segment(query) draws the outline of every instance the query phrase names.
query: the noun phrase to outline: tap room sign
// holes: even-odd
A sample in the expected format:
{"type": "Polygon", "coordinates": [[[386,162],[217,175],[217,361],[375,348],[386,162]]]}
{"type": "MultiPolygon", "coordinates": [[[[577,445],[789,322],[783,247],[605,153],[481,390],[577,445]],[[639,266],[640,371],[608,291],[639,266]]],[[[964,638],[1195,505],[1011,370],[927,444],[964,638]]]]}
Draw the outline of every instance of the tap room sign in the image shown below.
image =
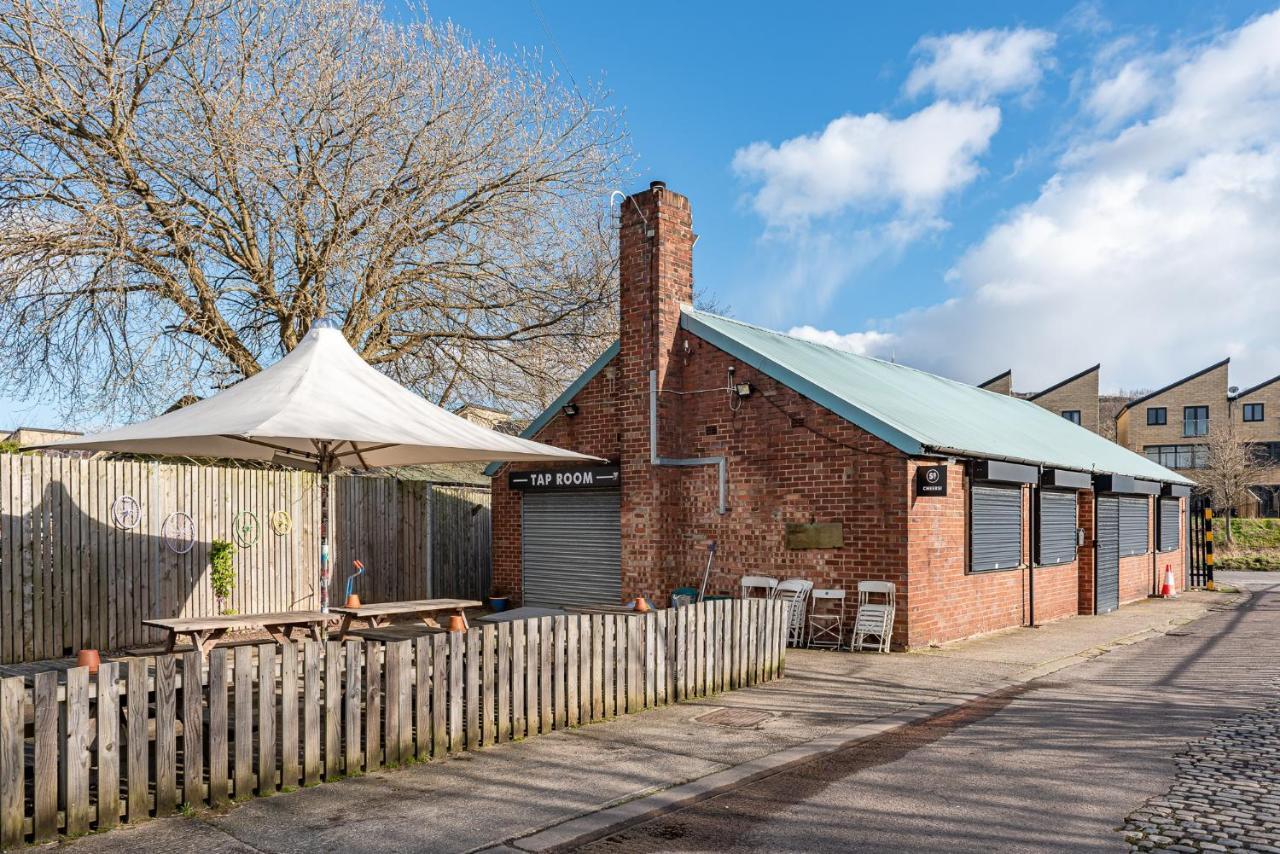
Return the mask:
{"type": "Polygon", "coordinates": [[[596,466],[594,467],[579,467],[522,472],[511,472],[508,476],[509,487],[516,490],[531,491],[553,491],[616,487],[620,485],[620,471],[618,466],[596,466]]]}
{"type": "Polygon", "coordinates": [[[916,496],[947,496],[947,469],[945,465],[937,466],[922,466],[916,469],[916,496]]]}

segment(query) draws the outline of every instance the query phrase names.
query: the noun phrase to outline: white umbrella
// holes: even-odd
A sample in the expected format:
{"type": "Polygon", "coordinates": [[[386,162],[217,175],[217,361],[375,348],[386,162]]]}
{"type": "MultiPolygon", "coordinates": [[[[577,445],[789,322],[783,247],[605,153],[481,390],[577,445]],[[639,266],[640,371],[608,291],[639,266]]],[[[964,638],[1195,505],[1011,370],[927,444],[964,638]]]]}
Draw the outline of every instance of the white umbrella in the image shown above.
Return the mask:
{"type": "MultiPolygon", "coordinates": [[[[269,368],[217,394],[176,411],[137,424],[43,446],[147,454],[263,460],[314,469],[325,476],[322,486],[327,495],[329,476],[337,469],[474,461],[598,461],[592,457],[490,430],[438,407],[370,367],[350,347],[334,319],[318,321],[294,350],[269,368]]],[[[329,574],[327,530],[322,542],[321,604],[327,610],[329,574]]]]}

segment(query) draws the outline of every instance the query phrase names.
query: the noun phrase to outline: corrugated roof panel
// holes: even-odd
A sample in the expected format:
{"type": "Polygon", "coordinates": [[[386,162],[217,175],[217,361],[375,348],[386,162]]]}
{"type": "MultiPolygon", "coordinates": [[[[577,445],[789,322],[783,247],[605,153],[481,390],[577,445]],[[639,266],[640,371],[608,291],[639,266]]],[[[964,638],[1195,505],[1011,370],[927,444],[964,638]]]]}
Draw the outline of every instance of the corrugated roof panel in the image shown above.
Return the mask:
{"type": "Polygon", "coordinates": [[[683,310],[681,326],[911,455],[927,449],[981,457],[1016,460],[1063,468],[1125,475],[1168,482],[1192,483],[1184,477],[1028,401],[991,392],[902,365],[881,361],[692,309],[683,310]]]}

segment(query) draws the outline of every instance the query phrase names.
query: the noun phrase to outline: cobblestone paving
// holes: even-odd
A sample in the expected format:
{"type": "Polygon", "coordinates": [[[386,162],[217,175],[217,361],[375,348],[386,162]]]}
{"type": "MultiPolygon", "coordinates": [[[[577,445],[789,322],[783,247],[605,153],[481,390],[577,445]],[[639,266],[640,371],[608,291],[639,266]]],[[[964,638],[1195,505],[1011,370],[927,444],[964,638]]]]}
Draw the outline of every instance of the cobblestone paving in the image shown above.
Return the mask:
{"type": "Polygon", "coordinates": [[[1186,852],[1206,851],[1261,852],[1280,854],[1280,701],[1217,725],[1206,738],[1189,746],[1188,751],[1175,757],[1178,770],[1175,783],[1166,795],[1152,798],[1128,817],[1123,829],[1131,853],[1158,850],[1186,852]]]}

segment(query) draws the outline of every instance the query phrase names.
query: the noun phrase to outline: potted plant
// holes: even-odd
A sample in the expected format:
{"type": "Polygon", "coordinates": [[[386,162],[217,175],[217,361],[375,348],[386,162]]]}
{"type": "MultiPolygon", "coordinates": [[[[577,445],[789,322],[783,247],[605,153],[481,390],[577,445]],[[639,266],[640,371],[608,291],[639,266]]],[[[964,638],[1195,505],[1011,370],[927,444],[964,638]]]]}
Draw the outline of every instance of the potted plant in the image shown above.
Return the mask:
{"type": "Polygon", "coordinates": [[[225,615],[234,611],[227,607],[227,602],[234,589],[236,580],[233,565],[233,559],[236,552],[235,546],[227,540],[214,539],[210,546],[209,556],[211,568],[211,584],[214,594],[218,601],[220,612],[225,615]]]}
{"type": "Polygon", "coordinates": [[[507,610],[509,603],[509,597],[501,592],[499,588],[494,588],[488,598],[488,603],[491,609],[495,612],[501,612],[507,610]]]}

